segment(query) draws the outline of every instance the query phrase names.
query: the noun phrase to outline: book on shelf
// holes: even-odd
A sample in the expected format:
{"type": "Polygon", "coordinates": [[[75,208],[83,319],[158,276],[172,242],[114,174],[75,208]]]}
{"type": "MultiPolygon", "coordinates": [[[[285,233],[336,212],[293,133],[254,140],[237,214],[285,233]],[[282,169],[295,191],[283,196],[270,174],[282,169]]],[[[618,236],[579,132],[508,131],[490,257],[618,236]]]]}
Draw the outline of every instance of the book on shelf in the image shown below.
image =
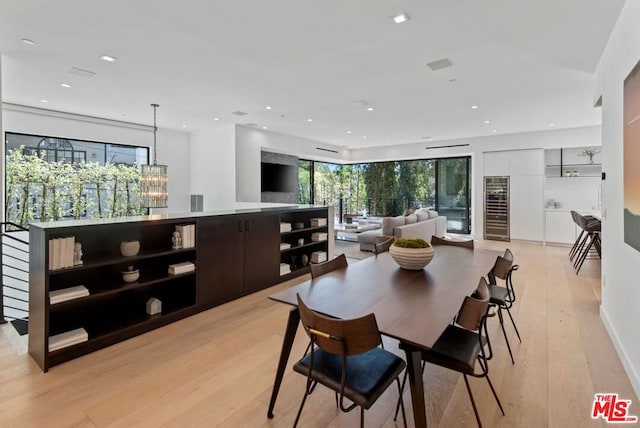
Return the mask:
{"type": "Polygon", "coordinates": [[[185,224],[181,225],[175,225],[175,231],[179,232],[181,236],[182,242],[182,248],[191,248],[195,247],[195,224],[185,224]]]}
{"type": "Polygon", "coordinates": [[[314,263],[319,263],[327,261],[327,253],[324,251],[315,251],[311,253],[311,262],[314,263]]]}
{"type": "Polygon", "coordinates": [[[287,243],[280,243],[280,250],[285,250],[291,248],[291,244],[287,243]]]}
{"type": "Polygon", "coordinates": [[[54,304],[63,302],[71,300],[90,295],[89,290],[82,285],[70,287],[63,289],[50,291],[49,294],[50,300],[50,304],[54,304]]]}
{"type": "Polygon", "coordinates": [[[285,263],[281,263],[280,266],[280,275],[285,275],[291,272],[291,268],[289,264],[285,263]]]}
{"type": "Polygon", "coordinates": [[[56,238],[50,239],[48,243],[49,251],[48,262],[49,260],[49,270],[55,270],[65,268],[73,267],[74,252],[75,246],[75,237],[71,236],[72,237],[56,238]]]}
{"type": "Polygon", "coordinates": [[[316,232],[312,234],[311,239],[314,242],[318,242],[327,240],[328,236],[328,234],[324,232],[316,232]]]}
{"type": "Polygon", "coordinates": [[[311,218],[310,221],[311,227],[319,227],[326,226],[327,224],[327,219],[325,218],[311,218]]]}
{"type": "Polygon", "coordinates": [[[190,272],[195,271],[195,264],[191,262],[183,262],[181,263],[173,264],[169,265],[168,269],[168,273],[171,275],[176,275],[190,272]]]}
{"type": "Polygon", "coordinates": [[[292,226],[291,223],[283,222],[282,222],[280,224],[280,231],[281,233],[285,232],[289,232],[292,230],[292,226]]]}
{"type": "Polygon", "coordinates": [[[88,341],[88,334],[84,328],[80,328],[62,333],[49,337],[49,352],[55,351],[64,348],[77,344],[88,341]]]}

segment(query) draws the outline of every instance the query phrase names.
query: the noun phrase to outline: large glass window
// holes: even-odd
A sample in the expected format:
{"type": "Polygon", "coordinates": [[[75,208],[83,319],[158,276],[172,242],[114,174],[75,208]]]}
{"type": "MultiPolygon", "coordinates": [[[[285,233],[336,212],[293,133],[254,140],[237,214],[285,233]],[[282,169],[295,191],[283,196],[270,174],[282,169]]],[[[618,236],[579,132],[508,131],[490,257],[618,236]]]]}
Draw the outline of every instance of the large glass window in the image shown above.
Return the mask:
{"type": "Polygon", "coordinates": [[[366,212],[370,216],[394,216],[403,214],[406,210],[429,206],[448,216],[448,230],[452,232],[470,233],[470,197],[469,193],[470,167],[470,157],[455,158],[381,162],[343,165],[305,160],[300,161],[299,175],[301,184],[300,191],[300,203],[311,201],[316,204],[335,206],[336,219],[339,223],[349,216],[361,215],[366,212]],[[302,186],[303,180],[312,184],[308,186],[302,186]]]}
{"type": "Polygon", "coordinates": [[[470,229],[470,196],[469,192],[470,176],[470,158],[461,158],[439,159],[437,165],[437,202],[435,206],[439,213],[447,217],[447,224],[448,231],[464,233],[469,233],[470,229]]]}
{"type": "Polygon", "coordinates": [[[31,220],[58,220],[66,218],[96,218],[138,215],[148,212],[141,206],[139,165],[148,163],[149,148],[45,136],[5,133],[5,220],[24,226],[31,220]]]}

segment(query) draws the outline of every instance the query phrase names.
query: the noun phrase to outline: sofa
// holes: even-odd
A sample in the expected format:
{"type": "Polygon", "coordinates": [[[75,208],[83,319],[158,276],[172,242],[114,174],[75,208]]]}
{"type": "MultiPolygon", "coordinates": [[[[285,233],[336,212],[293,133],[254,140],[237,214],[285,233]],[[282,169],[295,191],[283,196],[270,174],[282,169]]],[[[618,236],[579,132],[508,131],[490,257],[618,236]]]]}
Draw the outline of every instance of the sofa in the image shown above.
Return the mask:
{"type": "Polygon", "coordinates": [[[360,245],[360,251],[366,251],[375,252],[375,245],[380,236],[389,236],[407,238],[421,238],[430,243],[432,235],[440,237],[444,237],[447,229],[447,223],[446,216],[441,216],[435,211],[422,208],[405,216],[389,217],[382,218],[382,227],[379,229],[363,232],[358,235],[358,241],[360,245]]]}

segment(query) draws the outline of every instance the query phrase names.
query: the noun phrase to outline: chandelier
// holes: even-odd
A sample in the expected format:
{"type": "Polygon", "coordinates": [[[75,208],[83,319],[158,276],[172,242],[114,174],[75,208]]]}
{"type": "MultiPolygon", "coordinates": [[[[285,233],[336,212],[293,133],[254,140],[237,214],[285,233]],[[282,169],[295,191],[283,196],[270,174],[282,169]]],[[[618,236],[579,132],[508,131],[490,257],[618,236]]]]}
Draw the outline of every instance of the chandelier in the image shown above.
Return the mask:
{"type": "Polygon", "coordinates": [[[141,206],[145,208],[166,208],[168,205],[168,193],[167,189],[168,179],[168,165],[157,165],[156,152],[157,126],[156,125],[156,110],[159,104],[151,104],[154,111],[153,146],[153,165],[141,165],[141,175],[142,193],[141,206]]]}

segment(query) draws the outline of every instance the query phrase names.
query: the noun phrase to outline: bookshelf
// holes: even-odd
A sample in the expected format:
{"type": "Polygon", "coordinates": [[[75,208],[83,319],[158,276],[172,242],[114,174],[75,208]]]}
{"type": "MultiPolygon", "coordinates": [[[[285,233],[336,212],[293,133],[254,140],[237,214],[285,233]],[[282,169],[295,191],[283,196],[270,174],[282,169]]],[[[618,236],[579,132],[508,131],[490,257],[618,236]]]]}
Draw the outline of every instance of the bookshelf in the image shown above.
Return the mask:
{"type": "Polygon", "coordinates": [[[160,215],[114,219],[68,221],[30,224],[29,353],[45,373],[53,366],[165,325],[236,298],[266,288],[291,277],[303,274],[310,269],[298,269],[285,276],[279,274],[277,266],[291,254],[299,255],[313,251],[328,251],[328,241],[311,242],[312,233],[327,233],[328,227],[309,227],[311,217],[329,217],[327,207],[296,206],[280,209],[232,210],[209,215],[180,216],[160,215]],[[50,270],[49,240],[69,237],[82,244],[82,265],[50,270]],[[193,228],[192,247],[173,249],[172,233],[187,225],[193,228]],[[308,227],[283,234],[278,231],[278,222],[283,220],[305,222],[308,227]],[[140,241],[140,250],[135,256],[124,257],[120,252],[121,241],[140,241]],[[146,302],[152,297],[162,301],[162,313],[147,315],[146,302]],[[304,245],[283,251],[278,250],[278,242],[297,242],[297,238],[308,240],[304,245]],[[68,289],[72,298],[52,304],[49,292],[66,293],[68,289]],[[133,282],[125,282],[122,275],[129,267],[139,271],[139,278],[133,282]],[[66,346],[53,350],[49,349],[50,337],[64,337],[66,346]],[[189,263],[195,264],[195,270],[187,271],[174,269],[189,263]],[[168,273],[172,265],[176,274],[168,273]]]}

